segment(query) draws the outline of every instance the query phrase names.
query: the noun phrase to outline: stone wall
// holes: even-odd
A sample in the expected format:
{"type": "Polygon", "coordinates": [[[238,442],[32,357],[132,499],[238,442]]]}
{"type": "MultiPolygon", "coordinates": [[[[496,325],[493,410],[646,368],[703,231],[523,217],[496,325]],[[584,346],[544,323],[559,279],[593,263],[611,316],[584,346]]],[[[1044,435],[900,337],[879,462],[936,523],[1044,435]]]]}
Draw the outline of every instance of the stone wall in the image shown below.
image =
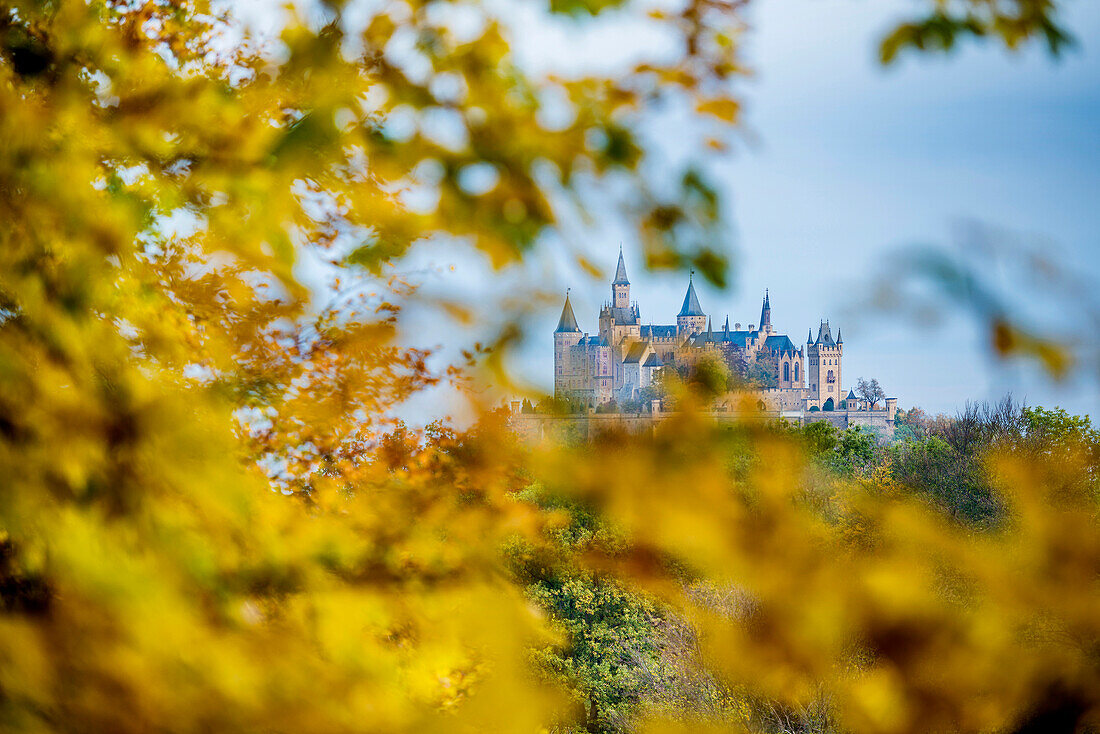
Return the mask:
{"type": "MultiPolygon", "coordinates": [[[[509,421],[513,429],[524,441],[537,444],[546,441],[586,441],[604,432],[626,432],[631,433],[652,432],[659,423],[676,414],[668,412],[635,414],[621,413],[570,415],[563,416],[514,413],[509,421]]],[[[819,411],[807,412],[788,410],[770,410],[748,414],[736,411],[706,413],[718,423],[733,423],[748,417],[771,419],[781,418],[800,425],[821,421],[826,421],[840,429],[859,426],[878,434],[884,440],[892,440],[894,425],[892,412],[884,409],[870,411],[819,411]]]]}
{"type": "Polygon", "coordinates": [[[793,387],[789,388],[773,388],[760,391],[760,399],[765,403],[765,410],[775,412],[780,411],[784,412],[789,411],[801,410],[804,396],[806,391],[800,387],[793,387]]]}
{"type": "Polygon", "coordinates": [[[858,426],[866,428],[874,432],[892,434],[894,427],[893,416],[886,410],[881,409],[870,411],[849,411],[845,410],[831,411],[815,411],[803,413],[802,423],[807,424],[820,421],[826,421],[841,429],[858,426]]]}

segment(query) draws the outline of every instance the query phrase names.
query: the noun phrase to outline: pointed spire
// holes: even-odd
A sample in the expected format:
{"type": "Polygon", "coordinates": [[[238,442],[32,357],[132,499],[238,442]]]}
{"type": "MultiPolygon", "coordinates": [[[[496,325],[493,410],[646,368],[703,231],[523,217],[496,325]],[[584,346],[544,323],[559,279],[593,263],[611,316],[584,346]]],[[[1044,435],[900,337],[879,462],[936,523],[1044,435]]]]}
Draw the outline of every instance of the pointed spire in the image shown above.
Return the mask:
{"type": "Polygon", "coordinates": [[[841,331],[838,327],[838,333],[836,342],[838,345],[843,343],[843,339],[841,333],[841,331]]]}
{"type": "Polygon", "coordinates": [[[707,330],[707,341],[712,341],[713,332],[712,331],[712,322],[710,317],[708,317],[707,330]]]}
{"type": "Polygon", "coordinates": [[[622,247],[620,243],[620,249],[617,266],[615,278],[612,285],[629,285],[629,281],[627,276],[622,247]]]}
{"type": "Polygon", "coordinates": [[[567,288],[567,294],[563,309],[555,333],[572,332],[580,332],[569,298],[569,291],[567,288]]]}
{"type": "Polygon", "coordinates": [[[814,342],[812,334],[812,328],[808,328],[808,333],[807,344],[813,344],[814,342]]]}
{"type": "Polygon", "coordinates": [[[769,332],[771,325],[771,311],[769,294],[767,288],[766,290],[765,297],[763,301],[759,326],[759,330],[763,332],[769,332]]]}
{"type": "Polygon", "coordinates": [[[724,330],[725,334],[729,335],[729,321],[728,314],[727,314],[725,319],[724,330]]]}
{"type": "Polygon", "coordinates": [[[700,316],[704,315],[693,285],[693,270],[689,276],[689,285],[679,316],[700,316]]]}

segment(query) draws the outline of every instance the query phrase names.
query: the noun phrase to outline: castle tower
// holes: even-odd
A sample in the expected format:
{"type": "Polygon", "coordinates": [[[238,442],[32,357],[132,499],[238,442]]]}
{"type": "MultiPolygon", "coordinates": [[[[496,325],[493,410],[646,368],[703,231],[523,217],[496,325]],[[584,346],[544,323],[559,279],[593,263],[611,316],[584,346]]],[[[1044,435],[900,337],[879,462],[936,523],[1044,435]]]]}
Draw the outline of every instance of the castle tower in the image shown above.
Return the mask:
{"type": "Polygon", "coordinates": [[[701,333],[707,324],[707,319],[702,310],[693,285],[693,270],[689,278],[689,286],[680,312],[677,317],[677,334],[682,337],[695,333],[701,333]]]}
{"type": "Polygon", "coordinates": [[[570,350],[580,342],[582,335],[577,323],[569,298],[568,291],[559,321],[554,333],[555,396],[562,397],[572,386],[571,381],[574,377],[574,370],[570,358],[570,350]]]}
{"type": "Polygon", "coordinates": [[[767,288],[763,302],[759,325],[759,331],[765,334],[770,334],[775,332],[771,321],[771,310],[769,294],[767,288]]]}
{"type": "Polygon", "coordinates": [[[809,398],[823,409],[839,409],[839,404],[845,398],[841,392],[842,378],[842,357],[843,349],[842,338],[838,330],[838,341],[833,341],[828,321],[821,321],[817,340],[810,341],[811,333],[808,337],[806,352],[807,362],[806,373],[809,398]]]}
{"type": "Polygon", "coordinates": [[[627,276],[624,258],[621,245],[618,260],[615,278],[612,284],[612,306],[616,308],[629,308],[630,304],[630,284],[627,276]]]}

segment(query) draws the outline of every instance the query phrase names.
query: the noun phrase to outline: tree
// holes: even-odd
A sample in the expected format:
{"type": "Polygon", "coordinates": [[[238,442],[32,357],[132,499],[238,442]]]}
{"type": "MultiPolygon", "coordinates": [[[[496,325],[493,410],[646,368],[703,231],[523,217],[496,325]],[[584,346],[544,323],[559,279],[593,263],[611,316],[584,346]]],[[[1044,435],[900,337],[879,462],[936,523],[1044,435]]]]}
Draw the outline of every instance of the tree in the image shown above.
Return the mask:
{"type": "Polygon", "coordinates": [[[724,359],[714,354],[706,353],[687,369],[686,384],[704,403],[709,405],[712,401],[729,390],[731,377],[730,371],[724,359]]]}
{"type": "MultiPolygon", "coordinates": [[[[395,266],[414,243],[460,237],[499,266],[520,260],[558,219],[549,194],[583,209],[582,187],[612,176],[652,254],[672,268],[688,264],[721,283],[725,255],[693,244],[719,223],[704,178],[684,170],[674,190],[652,191],[641,174],[637,113],[675,89],[717,124],[735,116],[736,46],[723,42],[737,18],[730,9],[702,20],[697,2],[662,21],[686,53],[624,74],[535,79],[513,63],[508,29],[478,4],[396,3],[346,15],[340,3],[325,3],[290,18],[276,39],[247,38],[231,16],[205,2],[0,2],[0,475],[0,534],[3,538],[2,713],[6,728],[106,731],[274,730],[317,731],[537,728],[551,702],[522,673],[530,638],[542,625],[501,579],[497,559],[504,527],[523,527],[534,510],[510,497],[514,447],[493,416],[459,438],[402,429],[389,418],[404,400],[443,379],[464,379],[463,369],[433,371],[427,351],[398,345],[400,303],[418,298],[395,266]],[[540,123],[553,98],[578,112],[565,126],[540,123]],[[464,10],[485,22],[471,39],[448,26],[464,10]],[[301,259],[317,264],[321,284],[299,281],[301,259]],[[411,189],[429,193],[432,207],[404,205],[411,189]],[[460,707],[477,682],[479,707],[460,707]],[[473,173],[486,174],[496,185],[472,187],[473,173]],[[386,52],[404,39],[414,39],[405,55],[386,52]]],[[[489,345],[470,354],[490,361],[500,352],[489,345]]]]}
{"type": "Polygon", "coordinates": [[[910,440],[923,438],[928,433],[932,420],[923,410],[915,406],[907,410],[898,410],[895,419],[895,440],[910,440]]]}
{"type": "Polygon", "coordinates": [[[746,374],[746,381],[751,385],[761,389],[774,388],[778,383],[778,370],[776,364],[764,355],[756,359],[748,366],[746,374]]]}
{"type": "Polygon", "coordinates": [[[956,521],[981,527],[991,527],[1003,519],[1005,506],[994,485],[993,479],[984,467],[981,456],[964,454],[937,436],[922,440],[899,443],[891,447],[888,465],[890,478],[909,491],[928,499],[956,521]]]}
{"type": "Polygon", "coordinates": [[[866,380],[861,377],[857,380],[856,393],[867,405],[870,409],[874,409],[875,405],[886,398],[884,391],[876,379],[866,380]]]}

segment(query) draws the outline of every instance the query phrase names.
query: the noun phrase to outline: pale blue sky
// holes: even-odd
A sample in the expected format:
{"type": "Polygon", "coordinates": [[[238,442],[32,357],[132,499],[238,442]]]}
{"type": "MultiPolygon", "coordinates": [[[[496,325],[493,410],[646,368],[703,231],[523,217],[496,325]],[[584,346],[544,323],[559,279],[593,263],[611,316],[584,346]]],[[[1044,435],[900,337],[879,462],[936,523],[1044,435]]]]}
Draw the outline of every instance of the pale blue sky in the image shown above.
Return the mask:
{"type": "MultiPolygon", "coordinates": [[[[1097,412],[1096,376],[1061,389],[1026,369],[993,362],[972,321],[961,318],[932,331],[858,309],[871,277],[889,253],[914,244],[949,244],[959,221],[972,220],[1041,239],[1078,273],[1100,278],[1100,2],[1068,0],[1066,20],[1080,44],[1057,61],[1037,47],[1013,56],[993,45],[968,45],[950,56],[908,56],[885,70],[876,61],[877,42],[888,27],[920,5],[909,0],[756,0],[746,55],[757,74],[741,86],[747,112],[731,156],[708,158],[704,167],[725,193],[737,262],[732,288],[722,293],[701,285],[702,306],[720,323],[728,312],[732,322],[756,322],[763,288],[771,288],[774,324],[797,342],[824,317],[845,331],[845,383],[874,375],[901,404],[950,413],[968,399],[993,399],[1009,390],[1033,403],[1059,404],[1078,412],[1097,412]]],[[[400,269],[429,292],[493,305],[486,331],[515,308],[534,309],[514,365],[518,374],[546,390],[552,387],[552,333],[565,287],[570,287],[581,328],[595,333],[598,306],[608,297],[608,283],[586,277],[562,255],[561,241],[592,253],[610,275],[621,239],[625,241],[631,280],[645,322],[672,323],[684,295],[686,276],[643,273],[629,232],[612,216],[587,229],[571,228],[519,268],[494,274],[478,256],[434,244],[418,248],[400,269]]],[[[661,33],[612,15],[583,29],[565,19],[548,24],[532,3],[490,0],[514,19],[516,56],[529,68],[604,69],[670,48],[661,33]]],[[[438,347],[444,357],[453,356],[475,336],[415,309],[407,314],[407,338],[413,345],[438,347]]],[[[690,121],[669,113],[650,128],[656,148],[671,160],[681,160],[699,140],[690,121]]],[[[451,395],[444,389],[423,395],[403,414],[419,423],[438,415],[462,413],[451,395]]],[[[1038,297],[1021,288],[1015,298],[1025,306],[1038,297]]]]}
{"type": "MultiPolygon", "coordinates": [[[[1048,240],[1077,271],[1100,275],[1100,3],[1070,2],[1067,19],[1080,45],[1057,62],[1037,47],[1013,56],[993,46],[969,46],[947,57],[908,57],[886,70],[875,61],[876,43],[886,28],[915,4],[904,0],[777,0],[756,3],[747,54],[757,74],[745,87],[747,129],[732,159],[716,159],[708,168],[727,194],[739,262],[733,288],[724,293],[701,287],[703,310],[744,323],[757,321],[763,288],[771,288],[774,322],[797,342],[823,317],[845,330],[845,381],[875,375],[903,404],[950,412],[966,400],[994,398],[1009,390],[1033,403],[1060,404],[1080,412],[1096,412],[1095,378],[1062,389],[1022,368],[995,364],[971,323],[963,318],[933,331],[873,316],[856,307],[880,261],[899,246],[950,243],[958,221],[971,219],[1048,240]]],[[[683,297],[685,277],[643,274],[627,240],[629,270],[646,322],[672,323],[683,297]]],[[[560,302],[533,325],[534,339],[525,350],[521,367],[542,385],[549,385],[553,330],[560,302]]],[[[596,308],[609,296],[607,283],[588,281],[577,273],[570,283],[582,329],[596,332],[596,308]]],[[[668,119],[658,133],[673,155],[684,140],[685,121],[668,119]]],[[[594,246],[607,270],[612,269],[620,234],[611,229],[594,246]]],[[[600,53],[629,55],[634,40],[628,31],[600,53]]],[[[537,44],[546,32],[536,31],[527,40],[537,44]]],[[[1035,297],[1021,290],[1019,300],[1035,297]]]]}

